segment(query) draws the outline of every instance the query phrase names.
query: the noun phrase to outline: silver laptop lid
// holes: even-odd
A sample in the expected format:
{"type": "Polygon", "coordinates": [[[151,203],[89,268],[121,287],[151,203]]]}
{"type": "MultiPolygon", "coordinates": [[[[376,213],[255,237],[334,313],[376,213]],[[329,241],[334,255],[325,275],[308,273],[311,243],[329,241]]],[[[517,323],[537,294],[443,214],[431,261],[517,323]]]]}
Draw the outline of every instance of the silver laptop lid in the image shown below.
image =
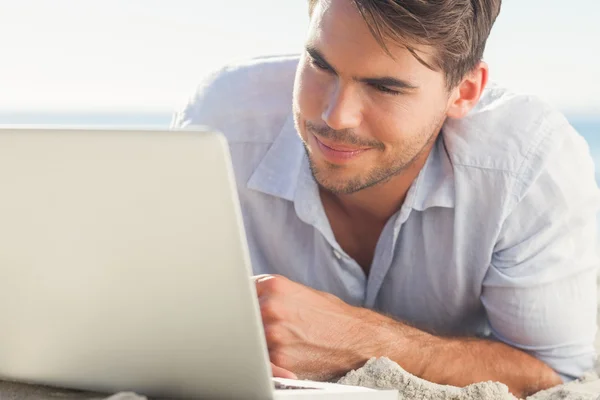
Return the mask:
{"type": "Polygon", "coordinates": [[[0,330],[0,378],[110,392],[132,390],[153,396],[214,397],[224,394],[241,398],[267,398],[272,396],[269,363],[253,285],[249,284],[251,268],[226,140],[218,133],[187,131],[139,131],[0,129],[0,312],[4,321],[0,330]]]}

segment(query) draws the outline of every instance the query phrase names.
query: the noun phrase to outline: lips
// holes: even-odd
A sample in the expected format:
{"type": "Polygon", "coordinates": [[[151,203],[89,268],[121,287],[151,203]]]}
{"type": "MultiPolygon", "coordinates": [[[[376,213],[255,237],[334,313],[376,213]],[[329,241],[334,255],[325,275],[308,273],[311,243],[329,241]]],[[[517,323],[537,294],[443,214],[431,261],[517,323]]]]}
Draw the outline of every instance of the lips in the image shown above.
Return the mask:
{"type": "Polygon", "coordinates": [[[350,152],[348,153],[363,151],[368,149],[366,148],[358,148],[349,146],[345,146],[341,144],[338,144],[334,142],[330,142],[326,140],[315,137],[320,143],[332,150],[340,152],[350,152]]]}
{"type": "Polygon", "coordinates": [[[330,162],[336,164],[344,163],[357,158],[366,152],[370,150],[370,148],[360,148],[347,146],[317,138],[315,135],[311,135],[324,158],[330,162]]]}

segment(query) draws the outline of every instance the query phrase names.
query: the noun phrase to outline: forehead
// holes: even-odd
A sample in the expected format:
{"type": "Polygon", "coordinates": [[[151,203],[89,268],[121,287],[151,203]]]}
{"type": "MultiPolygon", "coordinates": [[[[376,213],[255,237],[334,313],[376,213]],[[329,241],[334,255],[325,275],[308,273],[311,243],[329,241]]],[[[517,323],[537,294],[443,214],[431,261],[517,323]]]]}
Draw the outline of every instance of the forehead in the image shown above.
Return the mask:
{"type": "MultiPolygon", "coordinates": [[[[357,70],[371,70],[375,69],[378,75],[396,75],[400,72],[405,76],[413,76],[428,75],[433,72],[416,59],[412,53],[403,45],[390,39],[384,39],[386,49],[377,41],[366,22],[351,0],[321,0],[316,2],[315,7],[311,16],[308,40],[307,44],[319,50],[331,64],[342,72],[346,69],[357,70]]],[[[427,46],[417,46],[410,46],[416,50],[420,57],[430,64],[432,60],[433,49],[427,46]]]]}

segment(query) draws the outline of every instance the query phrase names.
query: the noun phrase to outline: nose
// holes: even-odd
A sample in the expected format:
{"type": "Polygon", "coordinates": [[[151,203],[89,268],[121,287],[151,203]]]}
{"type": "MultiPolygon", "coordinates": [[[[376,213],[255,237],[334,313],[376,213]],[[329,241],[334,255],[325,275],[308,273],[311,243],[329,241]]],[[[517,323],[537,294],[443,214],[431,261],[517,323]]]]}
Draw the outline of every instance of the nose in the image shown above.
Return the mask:
{"type": "Polygon", "coordinates": [[[322,114],[323,121],[330,127],[336,130],[340,130],[358,128],[362,122],[362,111],[359,96],[353,88],[338,81],[328,100],[329,100],[322,114]]]}

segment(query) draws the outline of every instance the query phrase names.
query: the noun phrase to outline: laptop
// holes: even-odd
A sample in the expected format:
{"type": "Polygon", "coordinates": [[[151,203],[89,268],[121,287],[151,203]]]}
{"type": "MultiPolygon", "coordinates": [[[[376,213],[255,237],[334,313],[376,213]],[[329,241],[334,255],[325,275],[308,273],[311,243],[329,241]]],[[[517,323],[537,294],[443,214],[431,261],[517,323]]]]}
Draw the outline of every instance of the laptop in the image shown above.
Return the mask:
{"type": "Polygon", "coordinates": [[[0,128],[0,315],[4,316],[0,333],[0,379],[107,393],[130,391],[156,398],[223,398],[268,399],[299,396],[328,399],[397,399],[397,392],[304,381],[273,379],[252,276],[252,270],[228,147],[222,134],[199,129],[178,131],[107,129],[34,129],[0,128]]]}

